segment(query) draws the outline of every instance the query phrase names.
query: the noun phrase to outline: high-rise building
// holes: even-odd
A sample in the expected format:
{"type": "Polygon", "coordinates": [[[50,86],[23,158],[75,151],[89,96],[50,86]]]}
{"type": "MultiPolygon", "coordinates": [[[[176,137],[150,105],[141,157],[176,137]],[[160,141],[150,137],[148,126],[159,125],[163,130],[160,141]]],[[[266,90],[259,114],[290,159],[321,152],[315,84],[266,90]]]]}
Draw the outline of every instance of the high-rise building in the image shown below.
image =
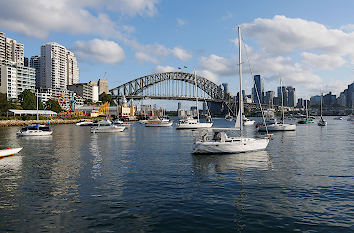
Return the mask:
{"type": "Polygon", "coordinates": [[[35,69],[36,76],[35,74],[36,80],[36,88],[39,89],[40,87],[40,82],[39,84],[40,80],[40,56],[38,55],[34,56],[32,56],[29,63],[30,67],[35,69]]]}
{"type": "Polygon", "coordinates": [[[335,104],[336,102],[336,95],[332,95],[332,92],[327,93],[329,94],[324,95],[322,101],[323,101],[323,105],[326,106],[331,106],[335,104]]]}
{"type": "Polygon", "coordinates": [[[68,84],[73,84],[79,82],[79,73],[77,65],[76,59],[73,53],[68,50],[63,46],[54,42],[41,45],[40,67],[39,86],[42,88],[51,88],[63,90],[66,90],[68,84]]]}
{"type": "Polygon", "coordinates": [[[272,106],[274,105],[274,102],[273,101],[275,96],[275,92],[273,91],[267,91],[265,95],[263,103],[267,105],[272,106]]]}
{"type": "Polygon", "coordinates": [[[99,98],[98,85],[96,81],[90,81],[88,84],[92,86],[92,101],[95,102],[99,101],[99,98]]]}
{"type": "Polygon", "coordinates": [[[229,90],[228,83],[222,83],[223,88],[224,86],[224,91],[225,93],[229,93],[229,90]]]}
{"type": "Polygon", "coordinates": [[[108,84],[107,80],[101,79],[99,79],[98,82],[99,95],[102,95],[100,94],[104,93],[108,94],[109,92],[108,84]]]}
{"type": "Polygon", "coordinates": [[[354,81],[352,84],[348,85],[348,87],[346,97],[347,107],[354,109],[354,81]]]}
{"type": "Polygon", "coordinates": [[[303,98],[299,98],[296,106],[298,108],[304,108],[305,107],[305,103],[303,98]]]}
{"type": "Polygon", "coordinates": [[[76,58],[73,52],[69,51],[67,51],[67,85],[72,85],[78,83],[79,83],[79,69],[78,67],[76,58]]]}
{"type": "Polygon", "coordinates": [[[24,45],[10,38],[7,38],[3,32],[0,32],[0,61],[3,60],[14,62],[18,65],[24,65],[24,45]]]}
{"type": "Polygon", "coordinates": [[[310,104],[308,105],[312,106],[316,105],[320,105],[321,100],[321,96],[317,95],[315,96],[310,97],[310,104]]]}
{"type": "Polygon", "coordinates": [[[279,105],[279,106],[283,104],[283,106],[288,106],[288,91],[287,87],[283,86],[282,87],[278,87],[277,90],[277,95],[279,102],[277,105],[279,105]]]}
{"type": "Polygon", "coordinates": [[[35,68],[26,67],[22,65],[18,65],[17,63],[9,61],[4,60],[0,62],[0,92],[6,94],[8,99],[15,99],[19,97],[17,96],[23,92],[23,91],[27,89],[33,92],[35,91],[35,68]]]}
{"type": "Polygon", "coordinates": [[[290,86],[286,87],[288,94],[287,105],[285,106],[294,107],[296,106],[296,93],[295,88],[291,87],[293,86],[290,86]]]}
{"type": "Polygon", "coordinates": [[[264,82],[263,78],[259,75],[254,75],[254,87],[252,89],[252,95],[253,103],[263,103],[264,91],[264,82]]]}

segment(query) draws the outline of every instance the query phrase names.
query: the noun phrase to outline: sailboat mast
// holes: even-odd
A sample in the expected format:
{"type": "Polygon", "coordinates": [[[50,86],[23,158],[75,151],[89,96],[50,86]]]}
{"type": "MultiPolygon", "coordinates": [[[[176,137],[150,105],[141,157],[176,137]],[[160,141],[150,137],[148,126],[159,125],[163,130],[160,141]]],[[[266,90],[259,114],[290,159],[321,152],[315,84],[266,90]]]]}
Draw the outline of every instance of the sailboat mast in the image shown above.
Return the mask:
{"type": "Polygon", "coordinates": [[[283,91],[282,84],[282,80],[280,77],[280,82],[281,96],[282,111],[282,124],[284,124],[284,112],[283,97],[283,91]]]}
{"type": "Polygon", "coordinates": [[[322,103],[323,93],[321,93],[321,104],[320,109],[321,119],[322,117],[322,103]]]}
{"type": "Polygon", "coordinates": [[[37,115],[37,124],[39,120],[39,115],[38,108],[39,108],[38,105],[39,107],[38,101],[39,103],[38,98],[38,92],[36,91],[35,95],[36,93],[36,101],[37,115]]]}
{"type": "Polygon", "coordinates": [[[243,115],[242,111],[243,109],[243,104],[242,87],[242,66],[241,49],[241,29],[239,25],[238,27],[238,35],[239,53],[239,70],[240,84],[239,99],[239,103],[240,127],[240,135],[242,138],[243,117],[242,117],[243,115]]]}
{"type": "Polygon", "coordinates": [[[196,102],[197,118],[199,123],[200,119],[199,121],[199,116],[198,101],[198,95],[197,91],[198,91],[197,85],[196,74],[196,70],[194,66],[194,71],[195,87],[195,92],[196,102]]]}

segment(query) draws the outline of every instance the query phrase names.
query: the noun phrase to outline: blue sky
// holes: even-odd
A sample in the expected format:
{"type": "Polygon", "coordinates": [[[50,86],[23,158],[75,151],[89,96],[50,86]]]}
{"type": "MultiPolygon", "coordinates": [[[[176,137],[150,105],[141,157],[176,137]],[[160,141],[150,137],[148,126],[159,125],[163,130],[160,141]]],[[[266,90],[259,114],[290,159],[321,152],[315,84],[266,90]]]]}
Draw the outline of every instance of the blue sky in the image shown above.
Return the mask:
{"type": "MultiPolygon", "coordinates": [[[[114,87],[136,78],[157,72],[170,71],[184,65],[191,67],[196,66],[198,74],[217,83],[228,82],[232,91],[236,92],[238,83],[237,66],[236,27],[241,24],[243,36],[252,69],[256,74],[261,74],[265,79],[265,90],[276,90],[281,75],[285,85],[292,85],[297,89],[297,97],[307,97],[332,90],[336,95],[354,81],[354,13],[354,1],[282,1],[262,0],[235,1],[133,0],[54,0],[50,1],[2,0],[0,4],[0,31],[5,32],[8,37],[15,39],[25,45],[25,56],[29,57],[40,53],[40,46],[44,43],[54,41],[63,45],[74,52],[78,58],[81,82],[96,80],[106,72],[110,88],[114,87]]],[[[245,68],[244,77],[246,93],[250,93],[252,82],[249,70],[245,68]]]]}

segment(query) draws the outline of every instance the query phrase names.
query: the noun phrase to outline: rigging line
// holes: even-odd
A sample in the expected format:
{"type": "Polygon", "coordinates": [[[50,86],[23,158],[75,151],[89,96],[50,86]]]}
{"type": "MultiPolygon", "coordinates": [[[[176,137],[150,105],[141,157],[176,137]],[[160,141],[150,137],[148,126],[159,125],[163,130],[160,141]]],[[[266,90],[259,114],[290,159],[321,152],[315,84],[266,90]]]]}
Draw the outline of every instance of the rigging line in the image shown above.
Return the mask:
{"type": "MultiPolygon", "coordinates": [[[[256,86],[256,84],[257,83],[253,82],[254,83],[254,87],[256,91],[258,102],[258,103],[260,107],[261,112],[263,120],[263,125],[264,123],[265,127],[267,135],[269,134],[267,125],[265,119],[263,111],[262,104],[261,105],[260,100],[258,90],[256,86]]],[[[245,53],[249,68],[251,75],[251,77],[255,77],[254,76],[251,66],[250,60],[247,52],[246,45],[245,45],[246,43],[244,42],[243,35],[241,35],[241,39],[243,43],[242,43],[244,47],[245,53]]]]}

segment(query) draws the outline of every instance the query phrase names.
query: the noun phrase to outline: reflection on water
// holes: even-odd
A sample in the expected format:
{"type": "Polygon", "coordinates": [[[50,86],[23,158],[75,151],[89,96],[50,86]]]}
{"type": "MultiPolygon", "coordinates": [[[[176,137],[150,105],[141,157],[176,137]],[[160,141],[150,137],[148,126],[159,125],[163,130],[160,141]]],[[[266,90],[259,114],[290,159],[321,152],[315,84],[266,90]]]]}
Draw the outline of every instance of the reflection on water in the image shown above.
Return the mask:
{"type": "Polygon", "coordinates": [[[210,172],[214,173],[214,172],[218,173],[227,172],[228,170],[247,169],[251,169],[268,170],[272,168],[272,164],[269,155],[267,151],[256,151],[254,152],[243,153],[233,154],[226,154],[204,155],[193,155],[193,167],[195,172],[199,174],[207,174],[210,172]]]}
{"type": "MultiPolygon", "coordinates": [[[[24,147],[18,155],[0,160],[0,231],[26,232],[31,231],[98,232],[253,232],[282,232],[286,231],[315,232],[349,232],[353,230],[354,167],[354,125],[349,122],[326,119],[329,125],[321,128],[316,125],[298,125],[297,130],[293,132],[275,132],[273,138],[265,151],[235,154],[217,155],[191,155],[194,138],[199,131],[177,130],[173,127],[165,128],[148,128],[136,123],[122,132],[113,134],[91,134],[89,127],[77,127],[73,125],[55,125],[53,136],[32,138],[24,137],[15,137],[19,127],[0,128],[0,147],[24,147]]],[[[230,122],[214,118],[214,127],[229,127],[230,122]]],[[[259,135],[253,126],[245,127],[245,136],[259,135]]]]}

